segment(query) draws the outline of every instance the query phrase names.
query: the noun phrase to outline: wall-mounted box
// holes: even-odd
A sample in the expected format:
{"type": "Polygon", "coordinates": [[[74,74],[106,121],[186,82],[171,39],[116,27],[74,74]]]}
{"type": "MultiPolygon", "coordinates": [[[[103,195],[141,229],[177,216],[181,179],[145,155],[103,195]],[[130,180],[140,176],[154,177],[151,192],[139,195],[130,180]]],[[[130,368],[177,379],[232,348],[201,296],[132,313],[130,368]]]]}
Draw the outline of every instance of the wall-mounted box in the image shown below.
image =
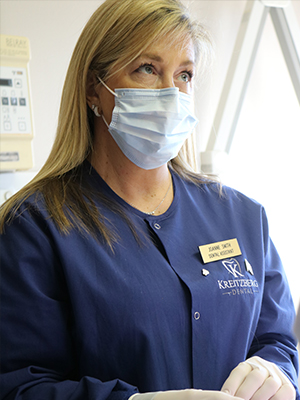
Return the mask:
{"type": "Polygon", "coordinates": [[[33,164],[32,144],[33,134],[33,125],[28,66],[30,58],[30,53],[29,40],[23,37],[0,35],[1,39],[0,48],[0,144],[0,171],[25,170],[32,168],[33,164]]]}

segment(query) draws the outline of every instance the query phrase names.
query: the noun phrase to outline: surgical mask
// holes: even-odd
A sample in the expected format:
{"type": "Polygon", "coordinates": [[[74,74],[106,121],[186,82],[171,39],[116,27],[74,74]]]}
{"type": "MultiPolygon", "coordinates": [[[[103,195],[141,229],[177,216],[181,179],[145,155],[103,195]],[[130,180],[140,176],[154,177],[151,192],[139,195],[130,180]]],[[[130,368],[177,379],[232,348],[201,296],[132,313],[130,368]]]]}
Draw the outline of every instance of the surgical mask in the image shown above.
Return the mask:
{"type": "Polygon", "coordinates": [[[136,165],[146,170],[157,168],[161,166],[173,158],[177,156],[180,149],[195,127],[198,121],[192,112],[192,101],[191,96],[181,92],[177,87],[162,89],[137,89],[133,88],[119,89],[111,90],[99,77],[99,81],[115,96],[115,106],[113,110],[111,123],[108,125],[103,115],[102,117],[110,133],[126,157],[136,165]]]}

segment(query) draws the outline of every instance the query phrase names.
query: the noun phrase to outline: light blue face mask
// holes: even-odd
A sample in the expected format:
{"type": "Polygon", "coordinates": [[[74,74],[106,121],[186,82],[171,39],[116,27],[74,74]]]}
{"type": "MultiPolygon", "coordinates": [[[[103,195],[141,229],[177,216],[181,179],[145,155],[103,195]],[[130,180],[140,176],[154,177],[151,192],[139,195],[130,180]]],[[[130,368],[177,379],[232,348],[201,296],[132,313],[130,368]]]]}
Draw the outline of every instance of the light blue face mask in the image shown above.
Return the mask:
{"type": "Polygon", "coordinates": [[[176,157],[183,144],[195,127],[198,121],[192,112],[192,103],[191,96],[181,92],[177,87],[162,89],[139,89],[131,88],[111,90],[99,77],[98,79],[115,97],[115,106],[113,110],[111,123],[108,125],[102,114],[102,117],[110,133],[126,157],[139,167],[147,170],[157,168],[176,157]]]}

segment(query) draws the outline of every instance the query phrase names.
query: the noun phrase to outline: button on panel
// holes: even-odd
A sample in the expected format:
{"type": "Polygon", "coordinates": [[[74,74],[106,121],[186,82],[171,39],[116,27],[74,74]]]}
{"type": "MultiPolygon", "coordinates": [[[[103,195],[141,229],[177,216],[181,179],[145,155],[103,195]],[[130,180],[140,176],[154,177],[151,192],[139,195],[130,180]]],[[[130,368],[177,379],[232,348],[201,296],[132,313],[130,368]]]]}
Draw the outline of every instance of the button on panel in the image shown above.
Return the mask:
{"type": "Polygon", "coordinates": [[[19,125],[19,130],[22,131],[26,131],[26,123],[24,122],[19,122],[18,127],[19,125]]]}
{"type": "Polygon", "coordinates": [[[4,121],[4,131],[11,131],[12,128],[11,123],[10,121],[4,121]]]}
{"type": "Polygon", "coordinates": [[[161,230],[161,225],[157,223],[153,223],[155,224],[153,225],[155,229],[159,230],[160,228],[161,230]]]}
{"type": "Polygon", "coordinates": [[[16,88],[22,88],[22,80],[20,79],[15,79],[14,82],[16,88]]]}

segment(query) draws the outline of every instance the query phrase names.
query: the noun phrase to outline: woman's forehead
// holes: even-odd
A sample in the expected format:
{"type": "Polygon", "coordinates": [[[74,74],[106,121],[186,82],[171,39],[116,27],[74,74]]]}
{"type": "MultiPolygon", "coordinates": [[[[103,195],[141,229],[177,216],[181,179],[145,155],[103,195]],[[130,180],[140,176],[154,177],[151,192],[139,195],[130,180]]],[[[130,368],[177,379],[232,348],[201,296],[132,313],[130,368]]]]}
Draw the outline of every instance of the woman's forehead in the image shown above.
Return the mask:
{"type": "MultiPolygon", "coordinates": [[[[123,70],[137,60],[146,57],[150,58],[155,61],[167,61],[170,56],[174,57],[174,54],[182,64],[196,64],[196,54],[194,41],[189,33],[185,32],[180,34],[172,32],[165,35],[161,35],[153,40],[145,44],[141,49],[134,52],[134,48],[138,49],[139,47],[137,43],[136,46],[130,46],[131,54],[126,57],[122,57],[113,64],[109,74],[111,76],[123,70]]],[[[126,50],[123,54],[126,54],[126,50]]]]}

